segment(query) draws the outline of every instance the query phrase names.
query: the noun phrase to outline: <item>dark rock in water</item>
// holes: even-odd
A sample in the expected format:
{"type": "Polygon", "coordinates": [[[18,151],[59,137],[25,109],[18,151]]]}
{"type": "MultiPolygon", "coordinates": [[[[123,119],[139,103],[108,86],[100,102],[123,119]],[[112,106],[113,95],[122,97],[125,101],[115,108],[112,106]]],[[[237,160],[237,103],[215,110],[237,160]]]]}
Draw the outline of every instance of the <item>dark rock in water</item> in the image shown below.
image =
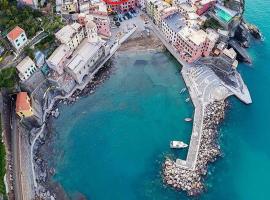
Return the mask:
{"type": "Polygon", "coordinates": [[[248,48],[250,44],[250,39],[248,30],[243,26],[241,25],[239,26],[238,26],[237,30],[236,30],[234,38],[240,43],[242,47],[248,48]]]}
{"type": "Polygon", "coordinates": [[[231,47],[236,51],[237,55],[237,60],[249,63],[252,63],[252,61],[247,51],[242,47],[241,46],[238,42],[239,41],[233,40],[235,39],[230,39],[228,43],[229,47],[231,47]]]}
{"type": "Polygon", "coordinates": [[[255,39],[262,40],[262,35],[258,28],[256,26],[252,25],[250,25],[249,28],[250,33],[255,39]]]}
{"type": "Polygon", "coordinates": [[[147,65],[148,62],[145,60],[136,60],[135,63],[135,65],[147,65]]]}

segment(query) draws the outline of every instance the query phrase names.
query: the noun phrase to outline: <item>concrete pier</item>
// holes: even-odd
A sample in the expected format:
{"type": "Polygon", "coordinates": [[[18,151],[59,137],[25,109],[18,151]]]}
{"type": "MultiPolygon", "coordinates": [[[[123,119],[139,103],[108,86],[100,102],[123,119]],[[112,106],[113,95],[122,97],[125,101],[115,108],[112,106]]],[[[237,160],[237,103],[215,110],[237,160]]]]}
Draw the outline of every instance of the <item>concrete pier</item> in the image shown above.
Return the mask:
{"type": "Polygon", "coordinates": [[[225,99],[229,96],[234,95],[238,97],[241,101],[247,104],[252,103],[251,97],[247,87],[244,82],[240,74],[236,71],[235,78],[237,79],[239,88],[235,88],[227,84],[220,79],[214,72],[211,68],[206,65],[201,65],[197,66],[193,64],[186,63],[185,61],[181,60],[177,51],[165,38],[159,28],[149,20],[151,22],[146,27],[153,31],[153,32],[162,42],[167,49],[175,58],[182,66],[181,73],[187,87],[195,109],[193,123],[193,127],[190,141],[189,148],[186,160],[178,159],[176,160],[176,164],[180,167],[184,169],[195,170],[196,165],[200,147],[203,124],[204,115],[206,106],[210,103],[217,101],[221,101],[225,99]]]}

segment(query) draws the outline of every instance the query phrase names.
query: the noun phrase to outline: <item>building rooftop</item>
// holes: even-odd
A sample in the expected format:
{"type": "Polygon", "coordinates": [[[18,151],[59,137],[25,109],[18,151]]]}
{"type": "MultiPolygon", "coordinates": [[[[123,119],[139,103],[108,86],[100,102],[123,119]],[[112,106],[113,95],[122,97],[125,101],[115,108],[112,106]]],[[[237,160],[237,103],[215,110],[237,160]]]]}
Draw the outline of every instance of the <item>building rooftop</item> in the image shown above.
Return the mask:
{"type": "Polygon", "coordinates": [[[71,25],[67,25],[65,26],[57,32],[55,34],[56,38],[62,43],[68,43],[72,38],[76,32],[78,32],[81,27],[82,26],[78,23],[74,23],[71,25]]]}
{"type": "Polygon", "coordinates": [[[81,69],[94,54],[99,50],[103,43],[101,42],[96,43],[92,43],[88,42],[88,39],[84,39],[82,43],[81,43],[73,54],[71,59],[69,61],[66,66],[67,67],[75,73],[78,73],[81,69]]]}
{"type": "Polygon", "coordinates": [[[23,73],[27,70],[29,66],[34,65],[35,65],[35,64],[32,59],[28,56],[24,58],[16,67],[17,70],[21,73],[23,73]]]}
{"type": "Polygon", "coordinates": [[[17,26],[13,29],[7,34],[8,38],[12,40],[16,40],[24,31],[23,29],[18,26],[17,26]]]}
{"type": "Polygon", "coordinates": [[[233,48],[227,49],[227,48],[223,50],[223,54],[227,56],[228,57],[233,60],[236,59],[236,55],[237,55],[233,48]]]}
{"type": "Polygon", "coordinates": [[[60,63],[60,62],[70,51],[67,45],[62,44],[62,45],[59,46],[52,54],[48,59],[49,62],[56,66],[60,63]]]}
{"type": "Polygon", "coordinates": [[[31,106],[29,101],[28,100],[29,96],[28,98],[27,92],[20,92],[17,94],[16,103],[16,112],[26,111],[27,110],[31,109],[31,106]]]}
{"type": "Polygon", "coordinates": [[[179,7],[183,9],[184,11],[189,12],[194,12],[195,14],[196,10],[196,9],[187,3],[182,3],[184,4],[180,4],[179,7]]]}
{"type": "Polygon", "coordinates": [[[187,40],[189,40],[193,42],[194,44],[198,46],[204,42],[207,36],[207,33],[205,31],[201,30],[196,30],[186,27],[185,27],[178,33],[182,36],[181,37],[187,40]]]}
{"type": "Polygon", "coordinates": [[[183,16],[178,12],[176,13],[175,13],[165,18],[164,20],[168,25],[174,32],[179,32],[185,25],[185,20],[183,16]]]}
{"type": "Polygon", "coordinates": [[[207,29],[206,32],[207,32],[207,36],[209,39],[210,40],[216,42],[218,40],[219,36],[219,35],[215,30],[211,29],[207,29]]]}

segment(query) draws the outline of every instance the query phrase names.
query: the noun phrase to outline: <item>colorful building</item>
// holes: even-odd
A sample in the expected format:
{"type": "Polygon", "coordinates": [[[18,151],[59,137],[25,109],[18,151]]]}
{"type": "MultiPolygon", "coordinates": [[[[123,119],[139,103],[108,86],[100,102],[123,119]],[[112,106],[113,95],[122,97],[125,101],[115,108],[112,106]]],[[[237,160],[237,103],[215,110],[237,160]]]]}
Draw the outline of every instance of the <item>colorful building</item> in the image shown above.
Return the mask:
{"type": "Polygon", "coordinates": [[[55,71],[60,75],[64,73],[64,65],[67,59],[72,53],[72,52],[67,45],[63,44],[56,49],[46,61],[47,65],[48,63],[49,68],[53,69],[55,71]]]}
{"type": "Polygon", "coordinates": [[[18,75],[22,82],[23,81],[24,81],[28,79],[34,74],[37,69],[36,65],[35,64],[32,59],[28,56],[24,58],[16,67],[17,71],[18,71],[18,75]]]}
{"type": "Polygon", "coordinates": [[[202,15],[203,14],[215,5],[216,1],[217,0],[200,0],[196,1],[194,5],[196,8],[197,9],[196,12],[198,15],[202,15]]]}
{"type": "Polygon", "coordinates": [[[99,12],[94,12],[90,11],[90,14],[88,14],[80,13],[78,16],[78,23],[80,23],[83,27],[89,21],[93,21],[97,26],[97,33],[101,35],[106,37],[110,37],[111,36],[110,21],[109,17],[103,13],[102,14],[99,12]]]}
{"type": "Polygon", "coordinates": [[[27,42],[27,37],[24,30],[18,26],[17,26],[7,34],[7,37],[8,39],[16,50],[18,50],[22,48],[27,42]]]}
{"type": "Polygon", "coordinates": [[[211,31],[208,33],[202,30],[198,30],[192,29],[186,26],[180,31],[179,31],[176,42],[174,46],[178,50],[180,58],[185,61],[189,63],[192,63],[198,59],[203,56],[207,56],[209,55],[218,39],[218,34],[215,33],[211,31]]]}
{"type": "Polygon", "coordinates": [[[106,55],[107,57],[108,52],[105,47],[106,46],[103,40],[100,40],[100,38],[97,34],[97,28],[96,24],[92,21],[88,21],[85,26],[85,30],[86,32],[87,38],[83,40],[83,41],[72,55],[72,56],[68,61],[66,64],[65,69],[74,79],[77,83],[81,84],[83,82],[83,78],[88,75],[95,70],[96,65],[103,56],[103,59],[106,55]]]}
{"type": "Polygon", "coordinates": [[[112,11],[120,13],[129,11],[130,9],[134,9],[137,5],[137,0],[106,0],[106,3],[108,7],[108,9],[112,10],[112,11]]]}
{"type": "Polygon", "coordinates": [[[74,50],[80,43],[83,39],[84,38],[84,34],[83,27],[78,23],[72,23],[74,24],[64,26],[64,27],[57,32],[55,34],[56,39],[57,39],[63,44],[67,45],[70,49],[70,50],[74,50]]]}
{"type": "Polygon", "coordinates": [[[29,6],[36,9],[37,7],[38,9],[38,0],[18,0],[19,5],[20,4],[29,6]]]}
{"type": "Polygon", "coordinates": [[[69,13],[73,13],[77,12],[77,1],[76,1],[70,0],[72,1],[63,1],[62,8],[64,10],[68,12],[69,13]]]}
{"type": "Polygon", "coordinates": [[[21,92],[17,94],[16,103],[16,112],[19,117],[20,115],[20,118],[30,117],[33,116],[33,111],[31,105],[30,99],[28,95],[27,96],[27,92],[21,92]]]}
{"type": "Polygon", "coordinates": [[[167,14],[163,16],[162,24],[161,25],[161,29],[165,37],[170,43],[175,44],[177,39],[177,35],[180,30],[185,26],[185,20],[182,15],[178,12],[177,11],[175,12],[169,12],[173,14],[168,15],[168,13],[165,13],[167,14]]]}

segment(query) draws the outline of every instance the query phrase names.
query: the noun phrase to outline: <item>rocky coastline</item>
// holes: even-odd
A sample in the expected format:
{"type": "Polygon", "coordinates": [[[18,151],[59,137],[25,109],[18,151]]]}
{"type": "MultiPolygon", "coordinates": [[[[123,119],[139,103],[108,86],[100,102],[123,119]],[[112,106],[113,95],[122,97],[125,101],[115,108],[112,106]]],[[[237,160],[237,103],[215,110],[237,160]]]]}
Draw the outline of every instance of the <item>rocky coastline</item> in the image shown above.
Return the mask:
{"type": "MultiPolygon", "coordinates": [[[[51,161],[51,156],[57,152],[53,152],[53,138],[56,136],[52,134],[53,132],[52,121],[60,115],[59,108],[60,104],[69,105],[73,104],[79,99],[85,97],[94,93],[98,87],[106,81],[114,71],[114,56],[105,64],[105,66],[99,70],[91,82],[82,90],[77,90],[73,93],[71,97],[67,99],[56,101],[54,105],[52,110],[48,113],[46,127],[44,131],[40,136],[36,142],[34,150],[34,160],[37,179],[38,185],[38,190],[36,196],[36,198],[64,200],[69,199],[67,195],[59,183],[57,183],[52,180],[52,177],[55,173],[55,169],[52,167],[56,165],[47,161],[51,161]]],[[[85,199],[82,194],[78,194],[79,199],[85,199]]]]}
{"type": "MultiPolygon", "coordinates": [[[[97,88],[110,78],[110,75],[114,73],[114,63],[117,55],[106,62],[103,68],[102,68],[97,72],[92,80],[86,86],[83,90],[76,90],[69,98],[61,100],[57,100],[54,104],[52,110],[47,113],[46,122],[46,128],[37,140],[34,149],[34,162],[38,187],[36,193],[36,198],[49,199],[56,199],[65,200],[69,198],[59,183],[53,181],[52,178],[55,173],[54,164],[47,161],[51,161],[51,156],[57,152],[53,152],[53,138],[57,136],[52,134],[53,130],[52,124],[54,119],[61,115],[59,108],[60,104],[71,105],[81,98],[94,94],[97,88]]],[[[147,36],[137,37],[130,39],[124,43],[118,50],[117,54],[121,55],[126,52],[147,51],[152,51],[159,52],[165,50],[163,45],[159,39],[153,35],[147,36]],[[145,46],[146,41],[148,45],[145,46]]],[[[83,194],[78,193],[76,198],[81,200],[86,199],[83,194]]]]}
{"type": "Polygon", "coordinates": [[[200,146],[199,152],[196,165],[195,170],[184,169],[177,165],[177,162],[169,158],[166,159],[163,165],[163,179],[164,183],[178,190],[186,191],[189,196],[195,196],[201,194],[205,189],[204,178],[207,174],[208,164],[215,161],[221,155],[221,151],[218,142],[218,127],[220,123],[224,118],[226,108],[228,104],[224,101],[217,101],[210,103],[206,106],[204,115],[202,136],[200,146]]]}

